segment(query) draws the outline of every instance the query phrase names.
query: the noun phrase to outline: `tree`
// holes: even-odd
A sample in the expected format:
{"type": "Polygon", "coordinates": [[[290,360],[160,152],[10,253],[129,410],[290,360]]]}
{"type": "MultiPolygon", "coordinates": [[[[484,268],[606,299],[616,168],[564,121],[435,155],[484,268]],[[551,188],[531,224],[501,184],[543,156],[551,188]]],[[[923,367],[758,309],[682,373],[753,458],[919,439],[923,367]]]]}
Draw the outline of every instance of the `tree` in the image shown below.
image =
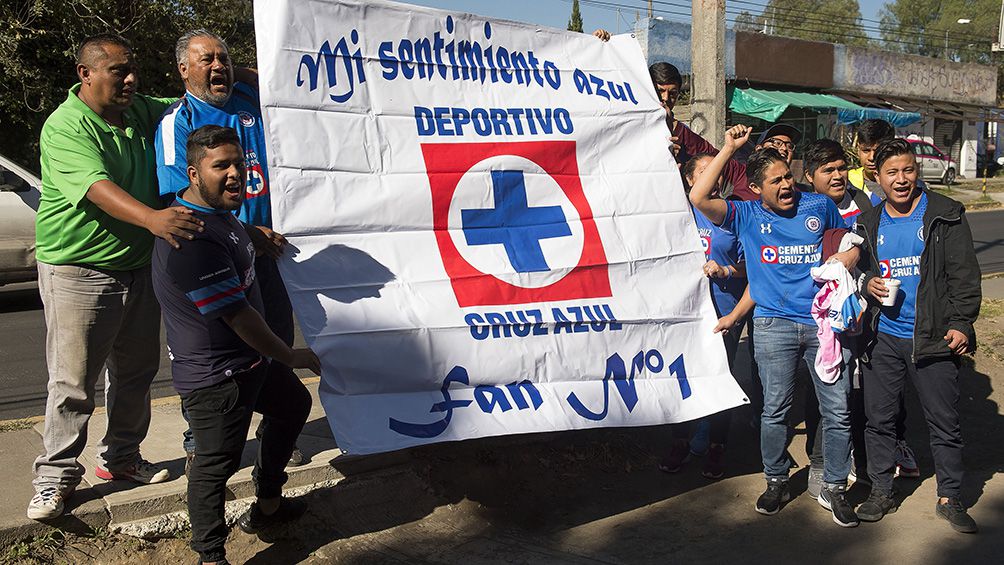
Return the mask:
{"type": "Polygon", "coordinates": [[[737,15],[733,24],[733,29],[737,31],[758,32],[763,31],[763,16],[755,16],[748,11],[744,10],[737,15]]]}
{"type": "Polygon", "coordinates": [[[568,31],[583,32],[583,23],[580,11],[579,2],[578,0],[573,0],[571,14],[567,28],[568,31]]]}
{"type": "Polygon", "coordinates": [[[740,14],[737,18],[737,28],[749,31],[763,31],[767,33],[808,40],[864,46],[870,43],[869,35],[861,29],[861,15],[858,0],[770,0],[760,15],[740,14]]]}
{"type": "Polygon", "coordinates": [[[886,3],[880,16],[884,48],[891,50],[934,57],[942,57],[965,62],[994,63],[990,47],[996,36],[1001,5],[999,0],[894,0],[886,3]],[[957,24],[959,19],[971,20],[968,24],[957,24]],[[946,34],[948,41],[948,51],[946,55],[946,34]]]}
{"type": "Polygon", "coordinates": [[[45,119],[67,97],[67,89],[77,82],[74,67],[74,56],[77,45],[84,37],[103,32],[119,33],[132,42],[136,58],[140,66],[140,93],[174,97],[182,93],[183,87],[177,74],[174,47],[176,39],[184,32],[199,27],[210,29],[226,39],[236,64],[255,66],[255,42],[251,0],[7,0],[0,3],[0,74],[4,79],[0,84],[0,128],[7,134],[0,137],[0,152],[38,172],[38,137],[45,119]]]}

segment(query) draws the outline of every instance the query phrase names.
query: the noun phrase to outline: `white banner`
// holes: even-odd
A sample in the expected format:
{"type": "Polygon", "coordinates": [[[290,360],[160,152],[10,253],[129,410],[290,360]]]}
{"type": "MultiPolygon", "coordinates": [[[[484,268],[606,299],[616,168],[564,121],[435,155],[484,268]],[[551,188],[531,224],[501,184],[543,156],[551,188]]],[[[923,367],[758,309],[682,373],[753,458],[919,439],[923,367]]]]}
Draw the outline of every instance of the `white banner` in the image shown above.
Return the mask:
{"type": "Polygon", "coordinates": [[[255,1],[259,69],[275,229],[285,234],[294,248],[280,266],[303,332],[323,363],[320,397],[340,448],[353,453],[381,452],[425,443],[497,435],[606,426],[640,426],[690,420],[744,403],[743,394],[729,373],[721,338],[711,333],[716,318],[702,267],[705,255],[666,140],[669,134],[637,41],[625,35],[604,43],[588,35],[388,2],[305,0],[255,1]]]}

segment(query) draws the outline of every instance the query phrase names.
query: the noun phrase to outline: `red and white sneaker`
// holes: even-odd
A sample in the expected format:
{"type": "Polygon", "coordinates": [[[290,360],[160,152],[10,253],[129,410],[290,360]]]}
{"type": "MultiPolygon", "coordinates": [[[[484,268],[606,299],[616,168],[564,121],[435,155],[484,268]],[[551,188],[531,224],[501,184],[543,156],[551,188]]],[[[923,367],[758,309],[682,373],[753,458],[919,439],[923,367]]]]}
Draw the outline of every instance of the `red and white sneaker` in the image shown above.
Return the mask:
{"type": "Polygon", "coordinates": [[[98,478],[104,480],[127,480],[143,484],[152,484],[164,482],[170,479],[170,474],[168,470],[156,467],[144,459],[139,459],[132,465],[124,469],[116,470],[110,470],[100,466],[95,469],[95,473],[98,478]]]}
{"type": "Polygon", "coordinates": [[[895,453],[896,468],[894,477],[917,478],[920,476],[919,468],[912,450],[904,440],[897,441],[895,453]]]}

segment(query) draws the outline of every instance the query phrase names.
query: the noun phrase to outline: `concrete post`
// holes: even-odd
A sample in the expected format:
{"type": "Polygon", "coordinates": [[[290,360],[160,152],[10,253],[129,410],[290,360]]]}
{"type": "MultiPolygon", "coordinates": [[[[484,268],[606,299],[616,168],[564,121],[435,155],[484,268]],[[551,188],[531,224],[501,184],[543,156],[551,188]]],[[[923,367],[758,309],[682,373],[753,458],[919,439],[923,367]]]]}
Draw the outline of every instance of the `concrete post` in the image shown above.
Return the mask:
{"type": "Polygon", "coordinates": [[[724,144],[726,91],[725,78],[725,0],[693,0],[692,7],[691,59],[692,63],[691,81],[693,94],[692,107],[693,117],[690,124],[691,128],[720,149],[724,144]]]}

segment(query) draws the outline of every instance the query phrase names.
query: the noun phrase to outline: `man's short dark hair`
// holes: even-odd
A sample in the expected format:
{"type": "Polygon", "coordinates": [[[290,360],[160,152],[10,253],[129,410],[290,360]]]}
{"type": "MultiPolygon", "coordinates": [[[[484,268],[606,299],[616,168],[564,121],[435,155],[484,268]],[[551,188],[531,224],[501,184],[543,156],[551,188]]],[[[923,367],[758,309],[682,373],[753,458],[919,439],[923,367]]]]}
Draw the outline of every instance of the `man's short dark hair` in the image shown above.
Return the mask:
{"type": "Polygon", "coordinates": [[[195,130],[189,135],[186,145],[186,157],[188,165],[197,165],[204,157],[208,149],[212,149],[225,144],[231,144],[241,147],[239,136],[233,128],[210,125],[206,125],[195,130]]]}
{"type": "Polygon", "coordinates": [[[679,71],[674,65],[664,62],[659,62],[651,65],[649,68],[650,77],[655,85],[661,85],[676,84],[678,88],[682,88],[683,81],[682,76],[679,71]]]}
{"type": "Polygon", "coordinates": [[[747,178],[754,184],[758,186],[762,186],[767,169],[775,162],[781,162],[787,165],[787,161],[782,157],[778,150],[772,147],[765,147],[756,150],[751,154],[747,161],[747,178]]]}
{"type": "Polygon", "coordinates": [[[89,59],[89,53],[95,48],[102,48],[107,45],[116,45],[131,51],[132,47],[128,40],[119,35],[110,33],[102,33],[87,37],[82,41],[75,54],[77,64],[82,64],[86,66],[94,63],[94,59],[89,59]]]}
{"type": "Polygon", "coordinates": [[[877,170],[879,170],[884,162],[893,157],[906,154],[914,155],[911,144],[906,140],[902,138],[895,138],[881,143],[876,150],[874,157],[874,162],[877,170]]]}
{"type": "Polygon", "coordinates": [[[857,143],[860,145],[877,145],[881,143],[895,138],[895,130],[892,124],[882,119],[868,119],[859,123],[855,130],[857,143]]]}
{"type": "Polygon", "coordinates": [[[813,175],[818,168],[828,163],[841,160],[847,161],[844,149],[840,143],[834,140],[824,138],[815,141],[808,146],[805,151],[803,157],[803,169],[808,175],[813,175]]]}

